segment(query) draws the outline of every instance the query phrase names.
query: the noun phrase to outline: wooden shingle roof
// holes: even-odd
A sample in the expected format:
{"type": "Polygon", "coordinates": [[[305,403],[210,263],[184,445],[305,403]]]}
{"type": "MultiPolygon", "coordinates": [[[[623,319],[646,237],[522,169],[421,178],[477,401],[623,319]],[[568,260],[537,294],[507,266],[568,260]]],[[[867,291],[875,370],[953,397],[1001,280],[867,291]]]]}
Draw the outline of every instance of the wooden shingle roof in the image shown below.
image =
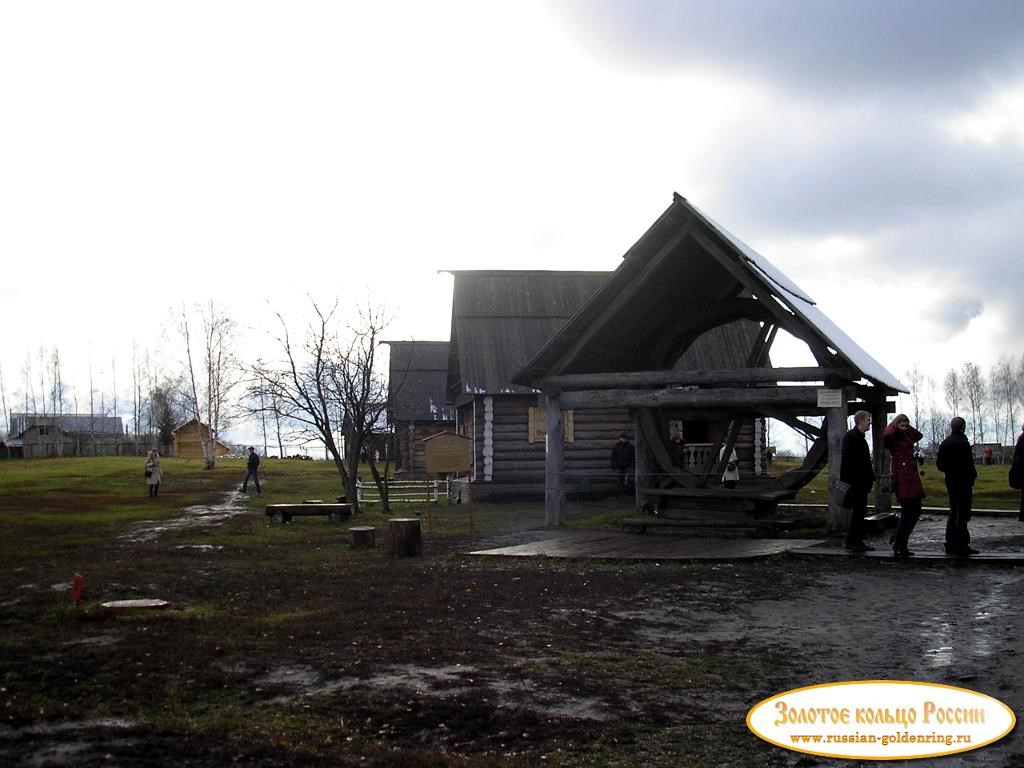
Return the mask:
{"type": "Polygon", "coordinates": [[[527,393],[531,388],[511,383],[512,375],[541,348],[605,282],[612,273],[593,271],[525,271],[452,271],[454,278],[451,342],[451,362],[448,370],[449,398],[469,394],[527,393]]]}
{"type": "Polygon", "coordinates": [[[389,419],[394,423],[401,421],[421,421],[454,420],[454,412],[445,405],[449,341],[383,341],[390,346],[389,381],[389,419]]]}
{"type": "Polygon", "coordinates": [[[624,372],[676,368],[688,370],[723,369],[769,364],[747,360],[761,324],[774,324],[806,342],[821,366],[847,369],[889,392],[906,391],[905,387],[827,318],[806,294],[762,256],[676,194],[671,205],[624,255],[622,263],[596,294],[514,374],[515,383],[536,386],[544,377],[578,373],[624,372]]]}

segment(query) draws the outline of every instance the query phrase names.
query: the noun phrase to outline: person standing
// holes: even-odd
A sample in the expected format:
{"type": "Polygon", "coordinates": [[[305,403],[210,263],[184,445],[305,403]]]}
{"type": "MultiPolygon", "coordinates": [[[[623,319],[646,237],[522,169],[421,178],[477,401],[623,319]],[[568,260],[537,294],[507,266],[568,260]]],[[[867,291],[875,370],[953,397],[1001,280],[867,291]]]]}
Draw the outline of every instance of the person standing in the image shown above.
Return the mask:
{"type": "Polygon", "coordinates": [[[145,473],[149,497],[158,497],[159,487],[162,477],[159,454],[157,449],[151,449],[148,453],[145,462],[145,473]]]}
{"type": "Polygon", "coordinates": [[[617,473],[620,492],[624,494],[628,492],[631,472],[635,462],[635,450],[633,445],[627,438],[626,433],[621,433],[611,452],[611,468],[617,473]]]}
{"type": "Polygon", "coordinates": [[[966,422],[962,417],[957,416],[950,421],[950,434],[940,445],[936,458],[936,468],[944,473],[949,502],[949,516],[947,521],[945,539],[945,554],[964,555],[978,554],[978,550],[969,547],[970,537],[968,525],[971,515],[973,488],[977,476],[972,447],[965,434],[966,422]]]}
{"type": "MultiPolygon", "coordinates": [[[[1018,478],[1024,479],[1024,425],[1022,425],[1022,432],[1015,445],[1014,454],[1012,458],[1011,473],[1016,471],[1018,478]]],[[[1018,520],[1024,523],[1024,490],[1022,488],[1018,520]]],[[[1024,482],[1019,484],[1024,486],[1024,482]]]]}
{"type": "Polygon", "coordinates": [[[901,509],[899,520],[893,542],[894,554],[898,557],[909,557],[915,554],[908,549],[909,538],[921,514],[922,501],[926,496],[920,477],[919,465],[915,457],[915,445],[924,435],[911,425],[908,417],[904,414],[898,414],[886,428],[883,435],[883,443],[892,456],[891,470],[895,494],[900,503],[901,509]]]}
{"type": "Polygon", "coordinates": [[[845,544],[846,549],[855,552],[863,552],[875,549],[864,542],[864,520],[866,513],[868,495],[875,481],[875,475],[865,434],[870,427],[872,418],[868,411],[857,411],[854,415],[854,426],[843,437],[841,448],[840,480],[850,485],[847,504],[851,510],[851,516],[845,544]]]}
{"type": "Polygon", "coordinates": [[[242,485],[242,492],[247,492],[248,483],[250,478],[253,479],[257,493],[261,495],[261,488],[258,476],[258,470],[260,463],[260,457],[256,452],[254,447],[248,447],[247,473],[242,485]]]}

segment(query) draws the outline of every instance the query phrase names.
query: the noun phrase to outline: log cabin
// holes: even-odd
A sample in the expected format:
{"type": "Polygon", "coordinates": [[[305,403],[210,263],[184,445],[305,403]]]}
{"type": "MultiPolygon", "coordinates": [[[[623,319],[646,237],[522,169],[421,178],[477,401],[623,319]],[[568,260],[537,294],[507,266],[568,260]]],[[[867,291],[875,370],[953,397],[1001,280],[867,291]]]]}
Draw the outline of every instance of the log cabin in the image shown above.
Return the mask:
{"type": "Polygon", "coordinates": [[[434,435],[455,430],[455,408],[445,403],[449,349],[449,341],[383,341],[390,346],[388,420],[394,430],[396,450],[395,467],[403,479],[419,479],[425,477],[425,457],[424,440],[434,435]]]}

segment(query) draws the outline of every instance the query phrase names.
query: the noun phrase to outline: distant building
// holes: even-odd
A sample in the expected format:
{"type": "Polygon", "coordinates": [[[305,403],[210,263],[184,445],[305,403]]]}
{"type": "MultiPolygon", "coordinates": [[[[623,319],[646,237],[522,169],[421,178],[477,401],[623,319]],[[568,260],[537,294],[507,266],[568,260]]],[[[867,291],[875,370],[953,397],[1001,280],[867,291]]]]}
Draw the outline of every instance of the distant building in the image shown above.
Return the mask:
{"type": "Polygon", "coordinates": [[[419,477],[425,473],[425,452],[422,440],[446,431],[455,432],[455,409],[445,403],[449,345],[448,341],[385,341],[390,346],[388,422],[394,426],[396,448],[395,465],[406,477],[419,477]]]}
{"type": "Polygon", "coordinates": [[[10,439],[8,446],[12,458],[44,458],[107,455],[134,454],[134,441],[125,435],[121,417],[92,414],[77,414],[45,415],[25,413],[12,413],[10,417],[10,439]]]}
{"type": "MultiPolygon", "coordinates": [[[[195,418],[178,427],[173,433],[173,455],[178,458],[204,458],[202,447],[202,438],[209,439],[210,431],[209,426],[200,422],[195,418]]],[[[231,453],[231,447],[219,440],[215,440],[216,445],[215,456],[219,458],[231,453]]]]}

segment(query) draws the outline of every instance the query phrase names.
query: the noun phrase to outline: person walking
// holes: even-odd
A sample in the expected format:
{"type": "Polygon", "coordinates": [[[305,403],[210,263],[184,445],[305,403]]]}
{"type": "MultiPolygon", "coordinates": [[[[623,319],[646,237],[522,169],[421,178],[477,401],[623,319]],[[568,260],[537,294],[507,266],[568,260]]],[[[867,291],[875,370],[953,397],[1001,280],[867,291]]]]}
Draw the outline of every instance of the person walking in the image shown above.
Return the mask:
{"type": "Polygon", "coordinates": [[[908,417],[904,414],[898,414],[886,428],[883,435],[883,445],[892,454],[891,470],[895,494],[900,503],[901,510],[897,527],[893,541],[894,554],[898,557],[909,557],[915,554],[908,549],[910,536],[921,514],[922,501],[926,496],[920,477],[919,465],[915,457],[915,445],[924,435],[911,425],[908,417]]]}
{"type": "Polygon", "coordinates": [[[611,452],[611,467],[618,477],[620,493],[628,493],[631,471],[635,462],[635,449],[633,445],[627,438],[626,433],[620,433],[617,441],[614,445],[611,452]]]}
{"type": "Polygon", "coordinates": [[[162,476],[159,453],[156,449],[151,449],[148,453],[145,462],[145,474],[149,497],[154,497],[158,496],[159,488],[161,482],[162,476]]]}
{"type": "Polygon", "coordinates": [[[247,473],[242,485],[242,492],[247,492],[248,483],[250,478],[253,479],[257,493],[261,495],[261,488],[258,476],[258,470],[260,463],[260,457],[256,452],[254,447],[248,447],[247,473]]]}
{"type": "Polygon", "coordinates": [[[962,555],[978,554],[978,550],[969,547],[970,537],[968,525],[971,515],[973,488],[978,473],[974,461],[973,449],[965,434],[966,422],[962,417],[957,416],[950,421],[950,435],[941,443],[936,456],[936,468],[944,473],[949,502],[949,516],[947,521],[945,537],[945,554],[962,555]]]}
{"type": "Polygon", "coordinates": [[[847,504],[851,510],[851,516],[845,544],[847,551],[862,552],[873,550],[864,540],[864,520],[866,513],[868,495],[875,481],[875,475],[865,434],[870,427],[872,418],[868,411],[857,411],[854,415],[854,425],[843,437],[841,448],[840,480],[850,485],[847,504]]]}

